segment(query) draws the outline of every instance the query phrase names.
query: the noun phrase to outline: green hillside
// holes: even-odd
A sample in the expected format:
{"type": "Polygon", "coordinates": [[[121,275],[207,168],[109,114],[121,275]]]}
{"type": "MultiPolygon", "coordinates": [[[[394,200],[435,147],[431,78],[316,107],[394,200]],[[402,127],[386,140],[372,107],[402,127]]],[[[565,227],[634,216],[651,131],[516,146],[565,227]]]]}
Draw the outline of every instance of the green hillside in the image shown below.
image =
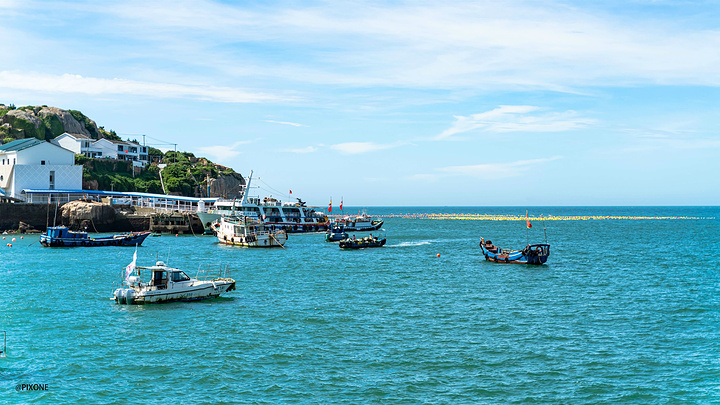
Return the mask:
{"type": "MultiPolygon", "coordinates": [[[[108,159],[94,159],[76,154],[76,164],[83,165],[83,188],[88,189],[143,192],[163,194],[164,193],[196,197],[219,196],[209,187],[215,183],[221,183],[226,185],[223,189],[238,189],[237,184],[245,184],[242,176],[229,168],[215,164],[205,158],[196,158],[193,153],[169,151],[165,153],[158,149],[150,147],[148,152],[152,162],[145,168],[134,168],[131,162],[108,159]],[[159,165],[164,165],[161,178],[161,170],[159,165]]],[[[94,139],[122,140],[116,133],[97,126],[95,122],[79,111],[45,106],[32,106],[18,107],[0,104],[0,139],[4,144],[18,139],[31,138],[50,140],[65,132],[84,135],[94,139]]]]}

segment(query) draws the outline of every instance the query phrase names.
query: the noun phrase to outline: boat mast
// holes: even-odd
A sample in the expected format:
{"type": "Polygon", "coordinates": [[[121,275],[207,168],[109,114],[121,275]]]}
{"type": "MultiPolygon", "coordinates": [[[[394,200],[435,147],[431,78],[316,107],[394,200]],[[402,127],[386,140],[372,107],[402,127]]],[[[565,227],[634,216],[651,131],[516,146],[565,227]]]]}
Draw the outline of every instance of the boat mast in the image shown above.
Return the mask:
{"type": "Polygon", "coordinates": [[[242,205],[246,205],[248,203],[247,199],[248,197],[248,193],[252,179],[253,171],[251,170],[250,174],[248,177],[243,194],[241,202],[242,205]]]}

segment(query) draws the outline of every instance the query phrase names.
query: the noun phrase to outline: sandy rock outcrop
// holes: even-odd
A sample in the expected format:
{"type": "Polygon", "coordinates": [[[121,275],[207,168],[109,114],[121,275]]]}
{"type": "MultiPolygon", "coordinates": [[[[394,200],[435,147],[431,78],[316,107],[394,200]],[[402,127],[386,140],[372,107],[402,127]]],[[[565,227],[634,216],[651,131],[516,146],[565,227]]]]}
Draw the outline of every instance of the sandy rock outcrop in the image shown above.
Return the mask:
{"type": "Polygon", "coordinates": [[[7,112],[6,116],[24,120],[30,122],[37,130],[42,124],[41,119],[35,115],[33,111],[29,111],[16,109],[17,110],[12,110],[7,112]]]}
{"type": "Polygon", "coordinates": [[[93,231],[97,228],[102,228],[115,222],[116,218],[116,211],[111,205],[95,202],[91,202],[78,200],[70,202],[62,206],[60,214],[62,218],[62,223],[67,225],[70,229],[75,229],[93,231]]]}

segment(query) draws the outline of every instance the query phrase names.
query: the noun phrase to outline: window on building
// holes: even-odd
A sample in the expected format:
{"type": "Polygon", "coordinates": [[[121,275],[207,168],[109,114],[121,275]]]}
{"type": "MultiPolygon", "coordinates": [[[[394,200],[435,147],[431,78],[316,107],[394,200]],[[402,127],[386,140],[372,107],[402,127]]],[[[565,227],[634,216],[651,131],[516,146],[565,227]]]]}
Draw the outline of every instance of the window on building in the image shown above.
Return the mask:
{"type": "Polygon", "coordinates": [[[45,159],[44,161],[43,159],[41,162],[41,165],[45,165],[46,163],[45,159]]]}
{"type": "Polygon", "coordinates": [[[55,171],[50,171],[49,178],[49,189],[51,189],[51,190],[55,188],[55,171]]]}
{"type": "Polygon", "coordinates": [[[117,151],[122,152],[124,150],[122,145],[118,145],[117,147],[117,151]]]}

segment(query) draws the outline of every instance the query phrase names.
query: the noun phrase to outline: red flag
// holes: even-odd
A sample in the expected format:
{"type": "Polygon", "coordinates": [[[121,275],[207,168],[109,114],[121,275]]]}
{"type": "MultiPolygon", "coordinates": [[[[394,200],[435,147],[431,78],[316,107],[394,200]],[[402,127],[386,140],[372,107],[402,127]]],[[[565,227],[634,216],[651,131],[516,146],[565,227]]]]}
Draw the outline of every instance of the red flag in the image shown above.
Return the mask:
{"type": "Polygon", "coordinates": [[[529,220],[528,213],[526,210],[526,215],[527,229],[532,228],[532,226],[529,220]]]}
{"type": "Polygon", "coordinates": [[[289,190],[289,194],[292,194],[292,190],[289,190]]]}
{"type": "Polygon", "coordinates": [[[329,212],[332,212],[332,199],[330,199],[329,208],[329,212]]]}
{"type": "Polygon", "coordinates": [[[339,206],[342,211],[343,209],[343,201],[341,198],[341,202],[339,206]]]}

